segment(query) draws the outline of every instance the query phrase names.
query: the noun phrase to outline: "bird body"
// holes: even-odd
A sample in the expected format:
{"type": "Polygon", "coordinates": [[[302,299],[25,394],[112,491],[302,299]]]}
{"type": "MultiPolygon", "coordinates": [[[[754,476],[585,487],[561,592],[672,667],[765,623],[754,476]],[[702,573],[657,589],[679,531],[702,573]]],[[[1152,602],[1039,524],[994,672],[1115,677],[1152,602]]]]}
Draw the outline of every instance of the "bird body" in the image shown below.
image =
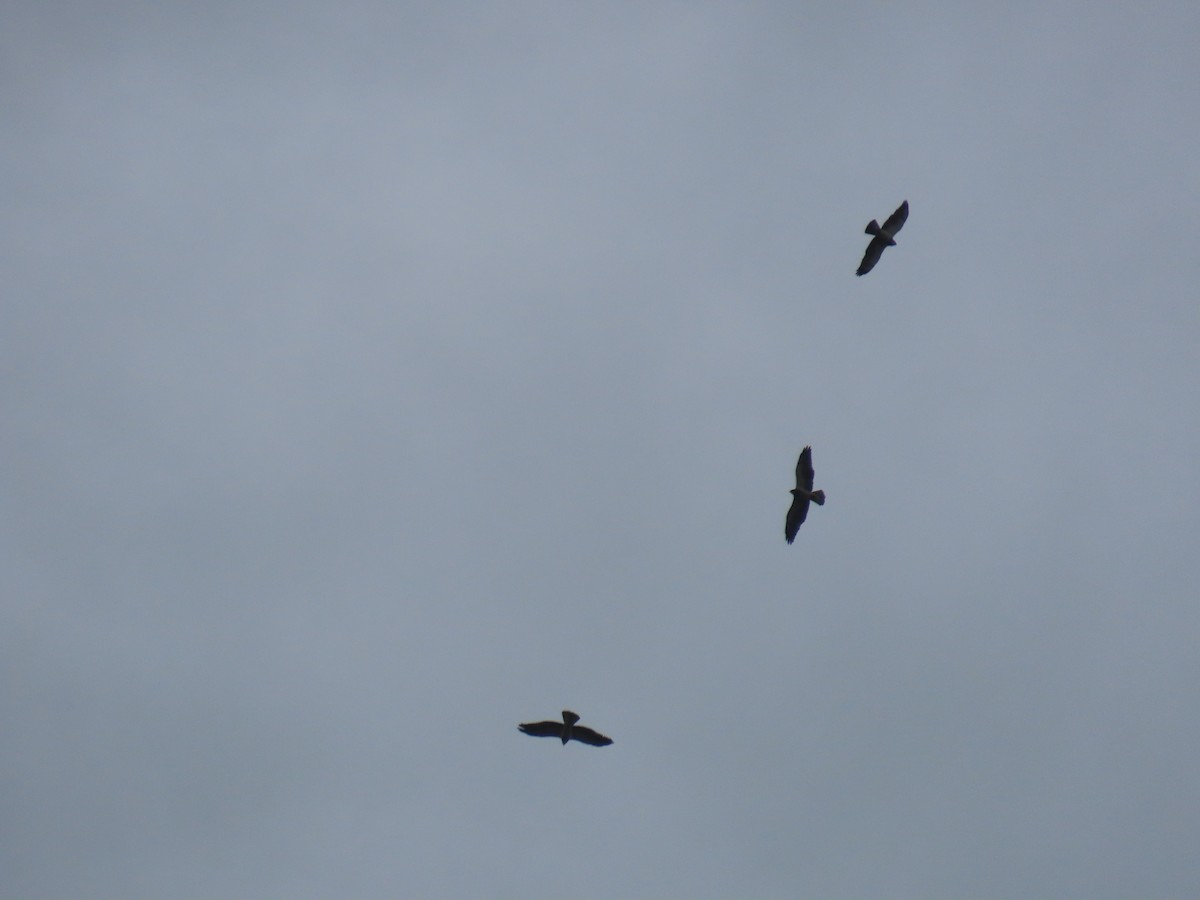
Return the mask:
{"type": "Polygon", "coordinates": [[[825,505],[825,491],[813,489],[815,474],[812,464],[812,446],[806,446],[800,454],[796,468],[796,487],[790,490],[793,497],[792,503],[788,511],[785,523],[785,538],[790,545],[793,541],[806,518],[811,504],[825,505]]]}
{"type": "Polygon", "coordinates": [[[563,722],[557,722],[552,720],[519,724],[519,730],[525,734],[538,737],[559,737],[563,746],[572,740],[595,746],[606,746],[614,743],[611,739],[587,727],[576,725],[580,718],[578,714],[568,710],[562,710],[563,722]]]}
{"type": "Polygon", "coordinates": [[[908,215],[908,202],[906,199],[897,210],[880,226],[876,220],[872,219],[866,227],[865,234],[872,235],[873,239],[869,244],[858,269],[855,275],[861,276],[870,271],[879,260],[885,248],[897,244],[893,236],[903,227],[908,215]]]}

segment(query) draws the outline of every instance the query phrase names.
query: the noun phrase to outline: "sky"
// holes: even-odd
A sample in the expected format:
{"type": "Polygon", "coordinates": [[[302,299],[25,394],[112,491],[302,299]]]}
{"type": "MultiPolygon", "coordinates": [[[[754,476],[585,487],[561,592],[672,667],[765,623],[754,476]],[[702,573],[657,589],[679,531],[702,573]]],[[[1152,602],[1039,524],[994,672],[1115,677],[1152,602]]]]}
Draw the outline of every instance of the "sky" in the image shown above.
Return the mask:
{"type": "Polygon", "coordinates": [[[12,2],[0,9],[0,351],[4,465],[0,473],[0,891],[9,898],[924,898],[1176,898],[1200,895],[1200,465],[1200,324],[1193,231],[1200,202],[1200,7],[1193,3],[381,3],[12,2]],[[788,547],[782,534],[797,455],[808,444],[826,500],[788,547]],[[515,727],[569,709],[616,742],[605,749],[528,738],[515,727]],[[875,270],[856,279],[867,225],[909,200],[910,219],[875,270]]]}

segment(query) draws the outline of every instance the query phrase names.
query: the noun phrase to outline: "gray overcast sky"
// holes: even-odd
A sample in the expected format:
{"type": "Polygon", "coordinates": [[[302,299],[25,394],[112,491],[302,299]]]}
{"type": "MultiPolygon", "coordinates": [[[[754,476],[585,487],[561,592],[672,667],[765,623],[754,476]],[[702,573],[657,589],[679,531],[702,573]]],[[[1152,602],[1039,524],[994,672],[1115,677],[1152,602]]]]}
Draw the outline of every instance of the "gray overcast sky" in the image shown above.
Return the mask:
{"type": "Polygon", "coordinates": [[[1182,3],[463,3],[12,3],[0,12],[3,465],[0,558],[0,888],[10,898],[795,898],[1178,898],[1200,896],[1200,390],[1196,225],[1200,201],[1200,4],[1182,3]],[[781,534],[796,455],[808,443],[827,497],[789,548],[781,534]],[[515,724],[569,708],[617,742],[605,750],[522,737],[515,724]],[[866,224],[910,200],[909,223],[872,273],[856,279],[866,224]]]}

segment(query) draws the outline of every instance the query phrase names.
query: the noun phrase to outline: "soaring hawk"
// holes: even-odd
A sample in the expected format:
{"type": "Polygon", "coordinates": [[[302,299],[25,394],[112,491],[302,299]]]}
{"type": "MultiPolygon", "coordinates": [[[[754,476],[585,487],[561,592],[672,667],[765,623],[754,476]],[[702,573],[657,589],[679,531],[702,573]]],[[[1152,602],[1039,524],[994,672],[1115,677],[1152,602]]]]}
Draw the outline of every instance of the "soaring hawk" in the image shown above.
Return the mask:
{"type": "Polygon", "coordinates": [[[570,739],[594,746],[606,746],[614,743],[611,739],[589,728],[575,724],[581,719],[577,714],[568,710],[562,710],[563,722],[547,721],[519,724],[519,730],[525,734],[540,737],[559,737],[564,746],[570,739]]]}
{"type": "Polygon", "coordinates": [[[895,245],[894,235],[903,227],[908,215],[908,203],[906,199],[901,205],[885,222],[881,228],[876,220],[872,219],[865,229],[865,233],[873,236],[873,240],[869,244],[855,275],[861,276],[870,271],[877,263],[886,247],[895,245]]]}
{"type": "Polygon", "coordinates": [[[806,519],[811,501],[822,506],[825,502],[825,493],[821,490],[813,490],[814,478],[814,471],[812,463],[812,451],[810,446],[806,446],[800,454],[796,468],[796,487],[789,492],[794,496],[786,517],[785,532],[786,541],[790,544],[794,541],[800,527],[806,519]]]}

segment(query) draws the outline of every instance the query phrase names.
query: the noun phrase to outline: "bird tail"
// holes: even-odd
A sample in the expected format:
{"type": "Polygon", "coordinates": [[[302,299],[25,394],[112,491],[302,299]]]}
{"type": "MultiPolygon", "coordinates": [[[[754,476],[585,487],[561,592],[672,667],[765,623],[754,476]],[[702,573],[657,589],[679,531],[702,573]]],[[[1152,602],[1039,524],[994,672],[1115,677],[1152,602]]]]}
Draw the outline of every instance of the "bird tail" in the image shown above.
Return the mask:
{"type": "Polygon", "coordinates": [[[869,235],[875,236],[879,234],[881,229],[878,223],[875,219],[872,219],[865,228],[865,233],[869,235]]]}
{"type": "Polygon", "coordinates": [[[580,715],[568,710],[563,710],[563,721],[570,727],[580,720],[580,715]]]}
{"type": "Polygon", "coordinates": [[[825,492],[822,490],[817,490],[812,492],[810,499],[818,505],[824,505],[825,501],[825,492]]]}

